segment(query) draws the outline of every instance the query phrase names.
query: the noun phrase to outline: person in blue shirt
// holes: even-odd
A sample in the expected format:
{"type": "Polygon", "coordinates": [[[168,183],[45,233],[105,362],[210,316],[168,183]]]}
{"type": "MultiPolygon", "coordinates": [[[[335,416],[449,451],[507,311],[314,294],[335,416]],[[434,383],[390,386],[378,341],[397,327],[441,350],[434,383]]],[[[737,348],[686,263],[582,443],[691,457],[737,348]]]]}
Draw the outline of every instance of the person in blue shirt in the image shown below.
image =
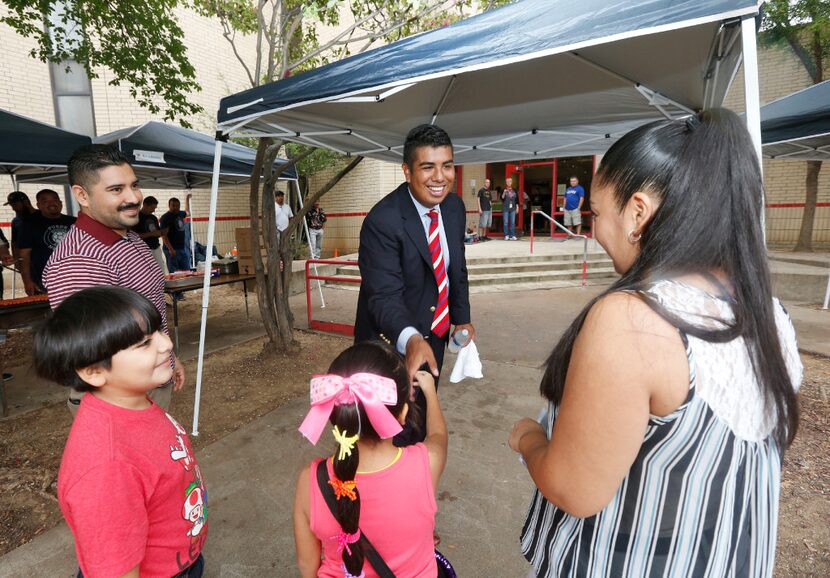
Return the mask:
{"type": "Polygon", "coordinates": [[[577,176],[571,176],[569,180],[569,186],[566,190],[565,195],[564,218],[564,223],[574,234],[581,235],[582,224],[581,215],[581,208],[583,205],[585,193],[583,187],[578,184],[579,182],[577,176]]]}

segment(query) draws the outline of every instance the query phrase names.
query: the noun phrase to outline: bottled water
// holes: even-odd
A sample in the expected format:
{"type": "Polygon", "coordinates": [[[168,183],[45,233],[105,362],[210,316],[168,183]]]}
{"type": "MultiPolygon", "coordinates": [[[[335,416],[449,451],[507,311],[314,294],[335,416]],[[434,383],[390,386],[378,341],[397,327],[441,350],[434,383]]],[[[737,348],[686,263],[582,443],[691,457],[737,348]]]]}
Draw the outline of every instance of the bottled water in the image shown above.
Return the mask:
{"type": "Polygon", "coordinates": [[[462,330],[456,330],[452,335],[449,341],[448,350],[453,353],[457,353],[460,349],[467,345],[470,340],[469,332],[466,328],[462,330]]]}

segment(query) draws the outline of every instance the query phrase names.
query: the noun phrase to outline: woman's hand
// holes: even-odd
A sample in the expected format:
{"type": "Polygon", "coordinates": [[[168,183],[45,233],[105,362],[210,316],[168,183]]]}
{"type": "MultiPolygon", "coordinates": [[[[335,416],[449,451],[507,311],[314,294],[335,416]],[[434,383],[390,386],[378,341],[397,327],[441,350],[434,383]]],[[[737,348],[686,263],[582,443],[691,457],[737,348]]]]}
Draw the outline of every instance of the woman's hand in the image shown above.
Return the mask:
{"type": "Polygon", "coordinates": [[[525,417],[515,423],[514,425],[508,441],[509,447],[518,453],[522,453],[520,449],[520,442],[527,434],[540,434],[546,441],[546,435],[544,430],[539,423],[529,418],[525,417]]]}

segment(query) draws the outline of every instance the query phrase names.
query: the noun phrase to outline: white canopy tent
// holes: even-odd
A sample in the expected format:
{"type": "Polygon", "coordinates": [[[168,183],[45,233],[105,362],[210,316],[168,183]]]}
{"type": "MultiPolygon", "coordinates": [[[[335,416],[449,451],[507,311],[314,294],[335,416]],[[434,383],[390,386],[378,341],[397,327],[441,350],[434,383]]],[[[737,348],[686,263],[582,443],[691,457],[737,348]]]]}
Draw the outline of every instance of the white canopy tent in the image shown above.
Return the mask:
{"type": "MultiPolygon", "coordinates": [[[[416,124],[437,123],[452,136],[457,164],[479,163],[603,153],[618,138],[637,126],[662,118],[681,118],[701,109],[720,105],[739,67],[744,62],[748,125],[761,158],[756,45],[756,21],[760,4],[755,0],[525,0],[298,75],[223,98],[218,113],[217,134],[277,138],[331,149],[346,155],[360,155],[400,163],[405,135],[416,124]]],[[[194,434],[198,434],[198,408],[202,362],[198,369],[194,434]]],[[[222,141],[216,140],[216,155],[221,155],[222,141]]]]}

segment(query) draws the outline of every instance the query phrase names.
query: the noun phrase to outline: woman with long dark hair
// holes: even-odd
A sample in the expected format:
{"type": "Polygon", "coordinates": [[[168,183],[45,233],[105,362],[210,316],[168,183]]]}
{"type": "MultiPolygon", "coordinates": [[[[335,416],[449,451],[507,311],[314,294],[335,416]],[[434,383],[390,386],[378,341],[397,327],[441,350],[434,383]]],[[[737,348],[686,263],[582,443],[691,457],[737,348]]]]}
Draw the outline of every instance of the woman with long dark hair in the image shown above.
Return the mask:
{"type": "Polygon", "coordinates": [[[751,140],[740,118],[726,110],[710,110],[687,119],[654,122],[628,133],[608,150],[593,181],[591,202],[596,238],[610,256],[621,278],[587,305],[563,335],[549,357],[540,390],[550,404],[541,424],[526,418],[515,424],[508,443],[523,456],[536,487],[522,532],[522,549],[536,576],[688,577],[773,576],[781,455],[796,433],[798,418],[796,393],[802,373],[793,327],[785,311],[772,296],[761,222],[763,183],[751,140]]]}

